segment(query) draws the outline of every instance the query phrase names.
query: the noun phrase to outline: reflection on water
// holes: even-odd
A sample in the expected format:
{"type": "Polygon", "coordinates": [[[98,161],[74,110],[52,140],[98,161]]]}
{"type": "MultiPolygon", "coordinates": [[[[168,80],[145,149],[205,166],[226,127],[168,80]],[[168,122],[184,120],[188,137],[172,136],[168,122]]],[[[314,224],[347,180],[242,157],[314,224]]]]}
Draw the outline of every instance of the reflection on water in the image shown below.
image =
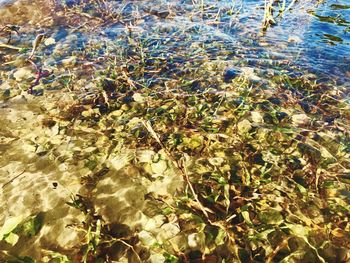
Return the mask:
{"type": "MultiPolygon", "coordinates": [[[[39,214],[43,212],[44,226],[34,244],[22,241],[12,248],[5,245],[4,249],[39,258],[43,256],[41,248],[72,254],[80,252],[77,244],[87,234],[73,231],[65,226],[73,226],[85,220],[83,215],[65,203],[77,193],[88,196],[94,204],[97,213],[103,215],[107,224],[125,224],[133,230],[145,229],[154,216],[154,209],[146,199],[147,193],[154,192],[160,195],[175,194],[182,184],[182,180],[175,176],[162,177],[147,170],[163,168],[148,168],[155,158],[162,156],[161,151],[148,153],[153,159],[143,162],[140,157],[145,149],[129,151],[120,146],[121,138],[110,136],[120,128],[114,127],[118,112],[102,125],[107,126],[105,133],[93,132],[93,128],[84,126],[82,121],[74,119],[74,113],[92,114],[93,111],[106,112],[106,100],[120,96],[122,104],[136,99],[129,92],[130,85],[135,90],[164,85],[168,91],[172,89],[171,80],[183,78],[183,89],[195,93],[204,90],[203,83],[210,83],[210,92],[220,94],[218,79],[222,77],[224,68],[230,67],[232,75],[245,74],[252,83],[260,83],[269,86],[273,77],[284,74],[294,76],[317,74],[322,81],[331,80],[339,85],[350,86],[350,8],[345,1],[326,1],[315,7],[312,1],[298,1],[278,19],[277,24],[265,32],[261,30],[263,7],[260,1],[206,1],[205,12],[194,9],[192,1],[97,1],[101,5],[95,5],[88,1],[0,1],[0,25],[14,24],[21,26],[19,34],[12,33],[10,45],[21,47],[20,52],[10,47],[0,49],[0,90],[2,98],[0,105],[0,180],[1,190],[0,225],[10,216],[39,214]],[[36,97],[27,94],[39,72],[24,60],[30,53],[33,41],[39,33],[44,33],[53,43],[46,43],[37,51],[34,61],[49,72],[34,89],[36,97]],[[102,176],[96,175],[95,169],[102,163],[108,163],[110,170],[102,176]],[[115,77],[106,66],[109,63],[122,70],[115,77]],[[52,116],[64,112],[63,125],[58,125],[52,116]],[[117,95],[109,84],[111,78],[116,79],[119,91],[117,95]],[[143,70],[131,77],[126,74],[141,65],[143,70]],[[92,101],[95,105],[88,113],[85,107],[92,101]],[[75,112],[67,106],[78,101],[75,112]],[[109,72],[109,78],[102,80],[102,72],[109,72]],[[107,95],[97,95],[102,88],[107,95]],[[82,186],[82,177],[88,184],[82,186]],[[113,131],[108,130],[108,124],[113,127],[113,131]],[[126,56],[129,61],[121,61],[126,56]]],[[[153,234],[163,240],[160,226],[175,227],[162,217],[153,234]]],[[[310,112],[315,105],[301,105],[305,112],[310,112]]],[[[123,119],[120,125],[140,127],[123,119]]],[[[0,43],[6,43],[9,35],[1,34],[0,43]]]]}
{"type": "MultiPolygon", "coordinates": [[[[288,61],[294,65],[298,65],[307,70],[323,73],[332,78],[343,79],[349,69],[348,53],[350,49],[349,28],[349,22],[350,12],[346,5],[338,1],[328,1],[313,9],[313,4],[306,2],[295,4],[291,10],[278,19],[278,24],[261,37],[261,15],[254,15],[261,13],[263,6],[255,1],[239,1],[232,3],[231,1],[207,2],[214,5],[211,12],[206,12],[205,23],[182,15],[191,10],[191,3],[184,1],[180,4],[176,1],[167,3],[158,3],[162,12],[170,7],[176,10],[167,22],[161,21],[159,25],[156,18],[145,14],[150,14],[155,3],[146,1],[142,3],[135,2],[124,5],[114,3],[108,7],[119,12],[121,8],[123,16],[131,21],[137,10],[143,18],[142,23],[134,28],[136,34],[142,38],[147,38],[147,43],[160,48],[168,47],[162,52],[178,54],[179,48],[188,53],[187,48],[191,47],[190,42],[203,41],[202,50],[216,59],[225,46],[225,54],[219,58],[227,60],[237,57],[242,58],[241,62],[260,67],[269,68],[271,63],[279,64],[288,61]],[[210,46],[214,43],[221,44],[216,49],[210,46]],[[210,22],[217,16],[218,20],[214,23],[210,22]],[[153,42],[148,38],[154,36],[153,42]]],[[[0,24],[22,24],[21,34],[25,34],[30,30],[56,32],[55,41],[64,40],[67,35],[67,29],[77,31],[78,42],[74,43],[80,47],[86,44],[87,38],[94,38],[101,34],[112,40],[125,33],[124,27],[117,23],[96,28],[94,35],[88,35],[86,31],[82,36],[78,31],[84,31],[84,23],[90,24],[97,23],[100,18],[92,19],[87,22],[88,17],[70,16],[69,21],[63,20],[58,16],[62,1],[58,2],[55,7],[50,1],[34,1],[23,5],[15,4],[1,10],[0,24]],[[79,30],[73,30],[76,25],[79,30]],[[29,26],[26,21],[31,21],[29,26]],[[77,19],[81,19],[77,25],[77,19]]],[[[85,5],[86,14],[91,15],[94,11],[85,5]]],[[[77,1],[68,1],[67,6],[74,7],[77,1]]]]}

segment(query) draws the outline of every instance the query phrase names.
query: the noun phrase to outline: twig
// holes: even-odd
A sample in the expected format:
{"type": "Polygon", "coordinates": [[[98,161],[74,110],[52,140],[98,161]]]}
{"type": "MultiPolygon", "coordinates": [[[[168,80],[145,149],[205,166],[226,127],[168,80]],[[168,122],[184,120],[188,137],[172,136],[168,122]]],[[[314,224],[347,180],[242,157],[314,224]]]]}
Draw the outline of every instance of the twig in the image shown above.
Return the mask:
{"type": "Polygon", "coordinates": [[[160,140],[158,136],[152,127],[149,121],[145,122],[146,121],[141,121],[144,126],[150,133],[154,139],[155,139],[165,152],[170,160],[173,162],[174,166],[178,168],[186,182],[190,189],[192,194],[193,195],[196,202],[202,212],[208,221],[212,224],[213,224],[209,218],[208,211],[207,213],[208,208],[204,207],[203,205],[198,198],[198,196],[195,191],[189,179],[188,174],[186,170],[185,165],[180,166],[180,164],[175,160],[170,152],[166,147],[160,140]]]}
{"type": "Polygon", "coordinates": [[[185,165],[181,165],[177,162],[169,151],[163,143],[161,142],[159,137],[154,130],[151,125],[150,122],[142,121],[142,123],[145,127],[151,134],[154,139],[155,139],[165,152],[170,160],[172,161],[175,167],[179,170],[186,182],[189,187],[197,205],[202,212],[206,219],[212,226],[216,226],[221,229],[225,232],[227,233],[227,237],[234,247],[233,248],[234,253],[238,258],[238,248],[235,241],[235,236],[233,232],[228,228],[227,227],[225,222],[214,222],[210,220],[209,216],[207,211],[211,211],[211,210],[205,207],[200,201],[189,179],[188,173],[187,173],[185,165]]]}
{"type": "Polygon", "coordinates": [[[88,18],[92,20],[96,20],[100,22],[104,22],[104,20],[102,18],[96,17],[84,12],[80,12],[75,11],[71,12],[71,13],[82,16],[88,18]]]}
{"type": "Polygon", "coordinates": [[[223,101],[226,95],[225,92],[221,97],[221,99],[216,109],[215,108],[215,113],[214,111],[213,116],[217,114],[217,112],[223,101]]]}
{"type": "Polygon", "coordinates": [[[270,25],[274,25],[276,23],[273,17],[273,5],[272,7],[273,0],[269,0],[269,3],[267,2],[268,0],[265,0],[264,13],[263,23],[263,27],[262,30],[264,31],[268,30],[267,29],[270,25]]]}
{"type": "Polygon", "coordinates": [[[51,73],[47,71],[42,71],[42,69],[37,66],[31,59],[26,60],[31,63],[34,67],[36,71],[36,78],[34,82],[30,87],[28,91],[30,93],[34,92],[33,91],[33,88],[38,85],[40,80],[42,77],[46,77],[50,75],[51,73]]]}
{"type": "Polygon", "coordinates": [[[18,47],[8,44],[0,43],[0,48],[5,48],[17,50],[21,50],[23,48],[18,47]]]}
{"type": "Polygon", "coordinates": [[[133,80],[128,76],[128,72],[127,69],[122,69],[122,73],[128,84],[132,87],[136,89],[137,89],[136,85],[135,85],[133,80]]]}
{"type": "Polygon", "coordinates": [[[138,261],[142,263],[142,261],[138,254],[135,250],[134,247],[129,244],[123,240],[119,239],[116,240],[118,241],[130,248],[134,253],[136,256],[138,260],[138,261]]]}
{"type": "Polygon", "coordinates": [[[29,59],[30,61],[33,57],[36,51],[43,40],[45,36],[44,34],[38,34],[34,40],[32,46],[33,46],[32,49],[31,53],[29,57],[29,59]]]}
{"type": "Polygon", "coordinates": [[[90,22],[83,22],[85,23],[79,25],[79,26],[76,27],[72,27],[72,31],[71,29],[70,33],[71,34],[77,31],[82,28],[87,24],[90,22]]]}
{"type": "Polygon", "coordinates": [[[291,238],[289,237],[287,238],[286,238],[275,248],[273,252],[270,253],[267,257],[265,262],[268,263],[272,262],[273,259],[277,254],[280,250],[288,245],[288,240],[291,238]]]}
{"type": "Polygon", "coordinates": [[[22,175],[25,171],[24,169],[22,172],[17,175],[7,182],[6,183],[2,185],[2,189],[3,188],[7,185],[11,183],[16,179],[22,175]]]}

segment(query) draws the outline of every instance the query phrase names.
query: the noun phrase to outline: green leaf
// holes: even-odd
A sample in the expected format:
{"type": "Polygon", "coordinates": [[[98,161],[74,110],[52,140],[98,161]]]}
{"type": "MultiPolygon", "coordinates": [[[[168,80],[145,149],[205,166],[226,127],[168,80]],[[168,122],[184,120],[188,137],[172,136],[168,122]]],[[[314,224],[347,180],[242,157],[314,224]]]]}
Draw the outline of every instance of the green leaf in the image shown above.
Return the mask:
{"type": "Polygon", "coordinates": [[[274,229],[268,229],[264,231],[256,234],[252,237],[258,238],[256,239],[260,240],[267,240],[268,235],[276,230],[274,229]]]}
{"type": "Polygon", "coordinates": [[[35,260],[30,257],[26,256],[22,258],[18,258],[22,261],[19,262],[24,263],[36,263],[36,260],[35,260]]]}
{"type": "Polygon", "coordinates": [[[183,138],[183,144],[187,147],[193,150],[195,150],[195,149],[203,146],[204,140],[202,136],[197,135],[193,135],[189,138],[183,138]]]}
{"type": "Polygon", "coordinates": [[[73,261],[72,261],[65,255],[60,254],[60,253],[49,250],[42,250],[51,258],[49,259],[54,259],[58,260],[61,263],[73,263],[73,261]]]}
{"type": "Polygon", "coordinates": [[[242,211],[241,213],[245,221],[248,225],[252,226],[253,224],[250,218],[249,213],[248,211],[242,211]]]}
{"type": "Polygon", "coordinates": [[[304,237],[308,236],[309,232],[309,230],[308,228],[303,226],[304,225],[296,224],[286,224],[286,227],[295,235],[300,237],[304,237]]]}
{"type": "Polygon", "coordinates": [[[25,53],[30,49],[28,48],[22,48],[18,51],[23,54],[24,53],[25,53]]]}
{"type": "Polygon", "coordinates": [[[308,193],[307,192],[306,188],[301,185],[297,183],[298,184],[296,184],[298,189],[300,192],[300,193],[304,194],[308,193]]]}
{"type": "Polygon", "coordinates": [[[4,239],[5,241],[13,246],[18,242],[19,238],[19,236],[18,235],[11,232],[11,233],[8,234],[4,239]]]}
{"type": "Polygon", "coordinates": [[[218,247],[219,246],[223,244],[225,244],[225,239],[227,235],[227,233],[223,230],[220,228],[218,231],[218,233],[215,239],[215,243],[218,247]]]}
{"type": "Polygon", "coordinates": [[[0,231],[0,240],[3,240],[5,236],[12,232],[23,220],[23,216],[21,215],[22,216],[12,217],[7,219],[2,227],[0,231]]]}
{"type": "Polygon", "coordinates": [[[36,235],[40,230],[43,224],[43,218],[42,214],[38,214],[38,215],[27,218],[24,223],[20,225],[19,229],[16,232],[28,237],[36,235]]]}
{"type": "Polygon", "coordinates": [[[280,262],[280,263],[284,263],[295,262],[299,260],[299,261],[303,259],[303,258],[306,253],[306,251],[302,250],[297,250],[295,251],[286,257],[281,261],[280,262]]]}
{"type": "Polygon", "coordinates": [[[163,255],[166,259],[166,261],[164,262],[169,263],[178,263],[180,262],[178,258],[176,256],[166,253],[163,255]]]}
{"type": "Polygon", "coordinates": [[[271,209],[263,211],[259,214],[259,218],[263,223],[268,224],[274,225],[278,225],[283,222],[283,217],[280,212],[274,209],[271,209]]]}

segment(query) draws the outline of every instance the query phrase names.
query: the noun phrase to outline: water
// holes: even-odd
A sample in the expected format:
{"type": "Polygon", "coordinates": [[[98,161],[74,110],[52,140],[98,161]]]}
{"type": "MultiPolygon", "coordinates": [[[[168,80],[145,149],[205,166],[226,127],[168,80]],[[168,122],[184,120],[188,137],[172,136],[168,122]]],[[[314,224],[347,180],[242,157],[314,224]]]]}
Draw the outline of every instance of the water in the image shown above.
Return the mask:
{"type": "Polygon", "coordinates": [[[2,6],[10,3],[14,1],[8,0],[1,0],[0,3],[2,6]]]}
{"type": "MultiPolygon", "coordinates": [[[[12,48],[0,48],[0,125],[0,179],[1,189],[0,226],[10,217],[40,215],[43,221],[39,234],[22,237],[14,247],[2,241],[0,245],[0,259],[9,260],[10,256],[29,256],[41,262],[52,256],[52,251],[67,255],[75,262],[81,262],[89,223],[95,227],[100,215],[110,236],[123,238],[131,245],[138,243],[131,237],[137,233],[152,233],[163,246],[161,252],[156,249],[149,253],[157,256],[176,251],[167,241],[167,233],[174,233],[174,244],[186,243],[187,236],[177,235],[179,227],[177,215],[160,214],[159,207],[163,196],[176,196],[183,188],[184,180],[173,168],[167,152],[143,133],[152,133],[149,128],[143,129],[140,120],[147,116],[154,126],[162,123],[174,130],[156,139],[167,141],[172,136],[176,145],[176,135],[183,129],[190,135],[203,130],[211,135],[205,140],[226,140],[233,132],[216,136],[216,123],[237,121],[234,117],[219,113],[226,97],[243,117],[246,111],[263,111],[275,104],[273,111],[280,115],[286,102],[294,103],[286,112],[292,116],[294,110],[310,115],[314,125],[301,130],[303,138],[295,137],[291,141],[309,142],[306,133],[312,133],[330,118],[338,126],[333,139],[339,143],[347,140],[348,116],[342,111],[347,109],[350,84],[350,7],[346,0],[332,0],[317,4],[313,1],[299,1],[275,20],[276,24],[264,31],[262,25],[264,6],[262,1],[205,1],[204,7],[187,0],[169,1],[32,1],[0,1],[0,25],[16,24],[20,26],[19,34],[12,33],[10,45],[23,48],[19,52],[12,48]],[[24,60],[30,55],[33,39],[43,32],[51,42],[42,43],[35,53],[33,64],[51,73],[34,85],[38,71],[24,60]],[[288,89],[276,80],[285,77],[295,80],[305,77],[307,83],[321,84],[319,93],[295,85],[288,89]],[[236,90],[223,83],[226,68],[245,79],[236,90]],[[322,93],[342,103],[339,111],[321,105],[322,93]],[[212,112],[208,105],[197,105],[194,101],[207,95],[213,96],[211,104],[216,106],[212,112]],[[182,116],[195,116],[201,120],[182,126],[181,117],[173,116],[173,111],[182,116]],[[172,96],[185,97],[188,112],[172,101],[172,96]],[[220,115],[206,127],[205,115],[220,115]],[[255,88],[251,91],[238,92],[248,82],[255,88]],[[136,97],[147,93],[151,100],[144,104],[149,98],[136,97]],[[332,87],[336,87],[331,95],[325,93],[332,87]],[[78,209],[66,202],[78,203],[78,209]],[[141,100],[141,107],[132,105],[141,100]],[[276,98],[286,90],[285,97],[276,98]],[[265,96],[271,103],[266,106],[265,96]],[[109,107],[117,101],[112,111],[109,107]],[[304,104],[294,100],[299,98],[304,104]]],[[[135,254],[118,243],[110,248],[101,248],[101,253],[121,262],[138,262],[135,254]]],[[[203,161],[200,157],[206,150],[199,151],[194,145],[204,143],[199,139],[190,137],[181,151],[200,160],[191,169],[203,161]]],[[[233,163],[238,162],[230,145],[224,149],[214,145],[210,149],[218,147],[218,154],[210,163],[220,162],[223,154],[229,152],[233,163]]],[[[250,162],[254,163],[258,157],[251,148],[257,147],[254,141],[241,151],[251,151],[250,162]]],[[[272,129],[275,120],[268,120],[265,113],[262,126],[272,129]]],[[[294,166],[295,149],[286,154],[293,157],[283,166],[294,166]]],[[[297,177],[299,187],[306,187],[308,178],[297,177]]],[[[312,147],[317,148],[324,142],[314,136],[312,147]]],[[[341,151],[329,141],[330,153],[337,154],[341,151]]],[[[137,247],[137,252],[146,263],[147,254],[142,252],[144,248],[137,247]]],[[[329,173],[344,174],[346,170],[330,168],[329,173]]],[[[345,154],[338,158],[343,166],[347,166],[345,154]]],[[[310,195],[319,196],[319,191],[310,187],[310,195]]],[[[2,34],[0,43],[6,43],[8,35],[2,34]]],[[[324,134],[333,128],[321,130],[324,134]]],[[[340,200],[346,203],[345,194],[340,200]]],[[[164,262],[156,259],[147,262],[164,262]]],[[[301,173],[312,173],[306,169],[301,173]]]]}

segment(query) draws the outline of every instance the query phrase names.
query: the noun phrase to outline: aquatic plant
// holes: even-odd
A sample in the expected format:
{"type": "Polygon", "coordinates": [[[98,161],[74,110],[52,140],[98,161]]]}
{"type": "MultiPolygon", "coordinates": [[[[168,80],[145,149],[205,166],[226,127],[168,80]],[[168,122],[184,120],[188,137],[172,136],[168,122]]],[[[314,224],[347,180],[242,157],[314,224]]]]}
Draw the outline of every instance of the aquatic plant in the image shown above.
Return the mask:
{"type": "MultiPolygon", "coordinates": [[[[128,3],[103,0],[99,1],[69,1],[55,6],[55,13],[40,24],[46,35],[26,25],[27,35],[0,45],[1,57],[4,61],[1,71],[1,94],[4,105],[26,105],[0,120],[7,124],[1,129],[0,146],[4,146],[3,164],[10,177],[2,182],[2,191],[9,197],[22,184],[27,187],[33,184],[45,189],[52,203],[43,207],[36,204],[33,209],[38,212],[1,219],[3,224],[0,234],[1,260],[20,262],[307,262],[346,262],[349,258],[348,214],[349,144],[349,111],[348,90],[344,84],[311,73],[284,57],[275,59],[273,53],[255,59],[247,59],[232,47],[234,40],[226,35],[222,36],[222,31],[240,25],[236,20],[242,7],[238,4],[215,1],[182,1],[180,5],[160,2],[128,3]],[[29,163],[23,169],[13,158],[29,163]],[[13,124],[8,118],[15,118],[21,125],[13,124]],[[175,24],[176,19],[183,21],[180,27],[175,24]]],[[[266,33],[297,5],[297,1],[266,1],[258,20],[266,33]]]]}

